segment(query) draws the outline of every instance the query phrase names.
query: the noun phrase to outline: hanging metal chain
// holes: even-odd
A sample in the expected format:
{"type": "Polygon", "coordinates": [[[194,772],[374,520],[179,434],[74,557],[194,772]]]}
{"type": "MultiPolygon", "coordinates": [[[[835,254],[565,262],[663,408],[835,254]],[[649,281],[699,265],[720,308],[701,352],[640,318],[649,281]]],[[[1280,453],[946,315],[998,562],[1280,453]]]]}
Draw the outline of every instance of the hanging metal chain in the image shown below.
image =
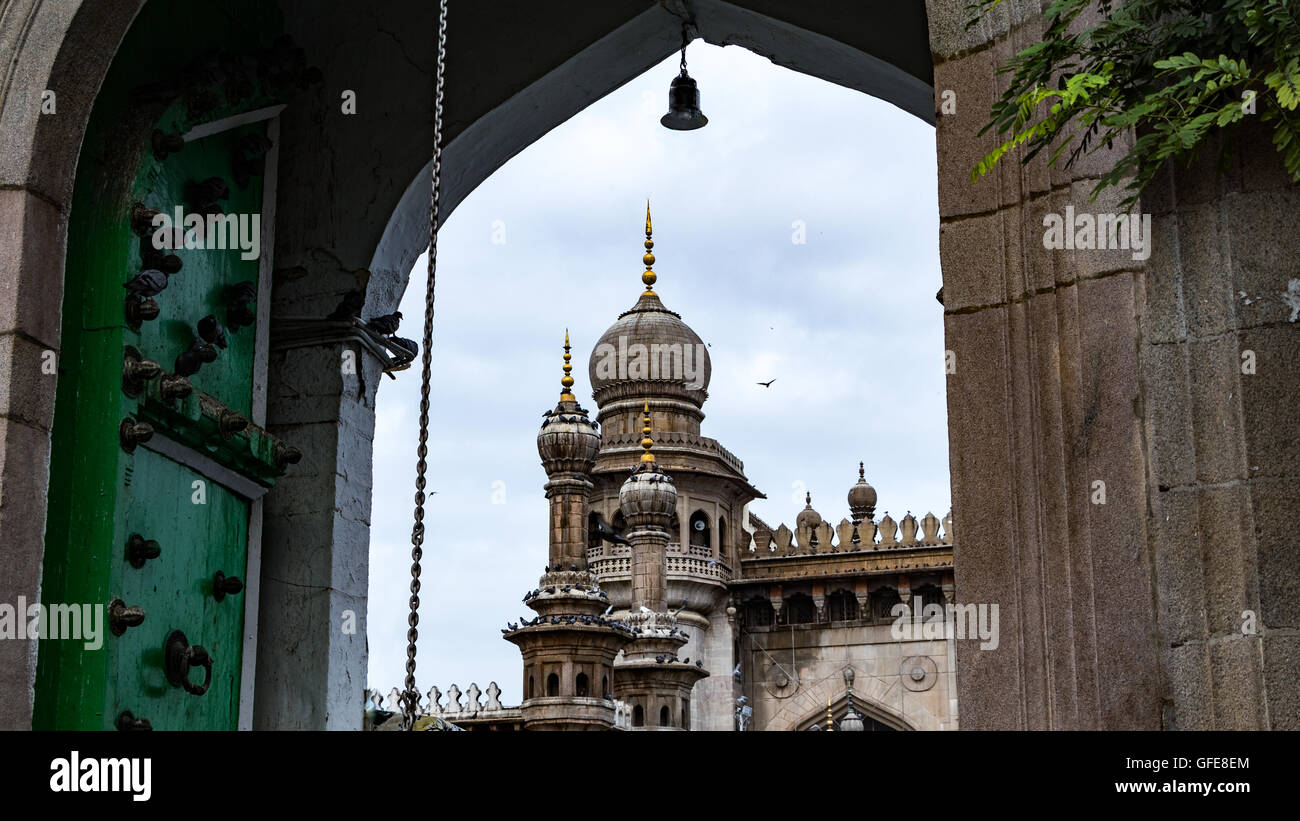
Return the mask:
{"type": "Polygon", "coordinates": [[[411,558],[410,611],[408,618],[406,674],[402,698],[403,729],[413,730],[420,698],[415,678],[419,617],[421,560],[425,529],[424,514],[431,377],[431,357],[439,211],[444,85],[444,64],[447,18],[447,0],[440,0],[434,118],[434,140],[431,182],[431,201],[421,383],[418,456],[416,471],[416,486],[411,558]]]}

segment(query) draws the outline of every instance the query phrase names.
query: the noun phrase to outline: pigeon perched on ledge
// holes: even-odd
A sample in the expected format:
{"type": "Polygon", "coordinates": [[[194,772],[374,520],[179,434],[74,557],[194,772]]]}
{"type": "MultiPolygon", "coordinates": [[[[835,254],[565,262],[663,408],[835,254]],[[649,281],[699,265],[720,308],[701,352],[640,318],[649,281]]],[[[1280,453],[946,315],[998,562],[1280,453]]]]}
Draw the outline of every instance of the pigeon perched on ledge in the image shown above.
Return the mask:
{"type": "Polygon", "coordinates": [[[155,297],[168,287],[168,276],[164,271],[156,269],[146,269],[138,274],[123,286],[133,294],[142,297],[155,297]]]}
{"type": "Polygon", "coordinates": [[[366,323],[369,328],[383,336],[390,336],[397,331],[403,316],[400,310],[396,312],[367,320],[366,323]]]}

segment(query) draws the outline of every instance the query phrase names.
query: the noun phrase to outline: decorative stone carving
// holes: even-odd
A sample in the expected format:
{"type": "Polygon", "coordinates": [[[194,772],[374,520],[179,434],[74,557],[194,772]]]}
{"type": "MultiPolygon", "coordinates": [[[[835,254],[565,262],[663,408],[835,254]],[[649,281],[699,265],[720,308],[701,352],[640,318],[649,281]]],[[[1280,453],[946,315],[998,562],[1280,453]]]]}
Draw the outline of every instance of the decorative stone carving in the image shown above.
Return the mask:
{"type": "Polygon", "coordinates": [[[485,708],[486,711],[493,711],[503,709],[499,699],[500,693],[500,689],[495,681],[491,681],[486,691],[487,701],[485,708]]]}

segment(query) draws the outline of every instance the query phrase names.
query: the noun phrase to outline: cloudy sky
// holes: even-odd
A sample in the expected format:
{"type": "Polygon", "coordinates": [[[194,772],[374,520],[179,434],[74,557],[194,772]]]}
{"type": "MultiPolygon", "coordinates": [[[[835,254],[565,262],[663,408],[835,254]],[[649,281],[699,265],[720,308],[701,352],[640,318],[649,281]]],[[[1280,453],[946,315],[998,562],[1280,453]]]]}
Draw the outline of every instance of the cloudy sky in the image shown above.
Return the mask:
{"type": "MultiPolygon", "coordinates": [[[[676,54],[543,137],[490,177],[457,208],[440,232],[429,471],[436,494],[428,507],[418,687],[499,683],[504,704],[520,702],[520,656],[499,629],[527,612],[520,597],[535,586],[547,556],[547,508],[535,437],[542,415],[558,398],[564,328],[572,333],[577,396],[595,417],[586,365],[595,340],[639,296],[645,201],[651,200],[659,296],[710,344],[713,372],[702,430],[743,459],[748,479],[768,496],[752,509],[771,524],[793,523],[807,488],[823,518],[836,522],[848,514],[845,497],[861,459],[879,496],[878,514],[945,513],[950,507],[939,271],[934,128],[880,100],[778,67],[740,47],[717,48],[696,40],[687,53],[710,125],[700,131],[673,132],[659,126],[678,59],[676,54]],[[793,241],[801,223],[807,242],[793,241]]],[[[380,386],[375,444],[369,615],[370,686],[387,693],[403,676],[419,375],[414,368],[380,386]]],[[[403,302],[405,336],[420,336],[425,260],[422,256],[403,302]]]]}

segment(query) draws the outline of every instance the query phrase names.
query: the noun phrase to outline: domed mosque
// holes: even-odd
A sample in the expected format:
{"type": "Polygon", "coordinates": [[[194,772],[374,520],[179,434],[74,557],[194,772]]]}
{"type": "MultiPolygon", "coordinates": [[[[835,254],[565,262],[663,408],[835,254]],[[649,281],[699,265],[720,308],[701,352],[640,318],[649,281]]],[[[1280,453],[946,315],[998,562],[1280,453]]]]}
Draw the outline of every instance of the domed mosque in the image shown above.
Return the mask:
{"type": "Polygon", "coordinates": [[[746,479],[743,461],[701,431],[712,368],[706,343],[657,293],[651,217],[647,204],[641,292],[632,307],[620,314],[592,348],[587,369],[597,410],[594,423],[576,401],[567,331],[560,403],[546,414],[538,439],[551,511],[547,568],[524,602],[540,615],[507,625],[502,633],[524,653],[523,701],[518,707],[502,706],[495,681],[483,706],[472,683],[473,704],[460,704],[461,690],[453,684],[445,707],[434,687],[425,710],[466,729],[833,730],[956,729],[957,721],[953,603],[953,545],[951,515],[875,519],[877,496],[861,465],[846,498],[849,516],[836,525],[814,509],[810,490],[793,528],[770,526],[748,510],[749,502],[766,497],[746,479]]]}

